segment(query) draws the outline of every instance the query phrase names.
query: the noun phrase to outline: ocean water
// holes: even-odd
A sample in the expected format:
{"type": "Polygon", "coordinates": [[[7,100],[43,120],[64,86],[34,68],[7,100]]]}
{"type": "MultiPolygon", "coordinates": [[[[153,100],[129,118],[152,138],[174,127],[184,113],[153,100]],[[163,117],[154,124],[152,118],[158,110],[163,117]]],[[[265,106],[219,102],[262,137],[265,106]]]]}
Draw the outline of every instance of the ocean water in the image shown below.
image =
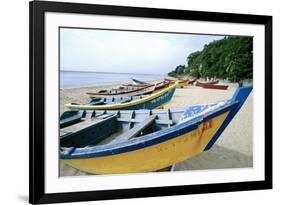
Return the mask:
{"type": "Polygon", "coordinates": [[[159,80],[166,76],[164,75],[140,74],[118,73],[111,73],[93,72],[89,72],[69,71],[60,71],[60,89],[73,88],[86,87],[90,86],[106,84],[123,83],[132,82],[131,78],[134,78],[143,81],[155,80],[159,80]]]}

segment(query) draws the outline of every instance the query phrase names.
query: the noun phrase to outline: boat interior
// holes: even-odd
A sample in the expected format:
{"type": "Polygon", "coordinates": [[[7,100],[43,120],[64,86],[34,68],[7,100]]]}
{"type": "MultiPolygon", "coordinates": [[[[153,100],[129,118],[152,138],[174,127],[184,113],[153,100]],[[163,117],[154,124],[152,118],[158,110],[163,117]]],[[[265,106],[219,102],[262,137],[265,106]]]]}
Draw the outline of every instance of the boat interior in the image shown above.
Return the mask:
{"type": "Polygon", "coordinates": [[[112,144],[115,143],[129,140],[170,127],[178,123],[184,111],[183,109],[173,110],[168,109],[166,110],[147,110],[125,111],[109,111],[111,110],[103,111],[99,110],[89,111],[68,111],[63,114],[60,119],[60,147],[84,147],[96,145],[112,144]]]}
{"type": "MultiPolygon", "coordinates": [[[[140,88],[136,87],[127,87],[122,86],[118,88],[113,88],[109,90],[101,90],[96,93],[97,94],[122,94],[130,92],[138,91],[143,90],[152,86],[150,84],[149,86],[141,87],[140,88]]],[[[92,94],[96,94],[94,93],[89,93],[92,94]]]]}
{"type": "Polygon", "coordinates": [[[94,98],[87,104],[92,105],[98,105],[115,104],[121,104],[137,100],[147,97],[149,95],[139,95],[137,96],[128,97],[126,96],[116,96],[112,97],[98,98],[94,98]]]}
{"type": "Polygon", "coordinates": [[[63,114],[60,119],[60,143],[61,147],[84,147],[98,145],[113,144],[119,142],[123,142],[165,129],[169,128],[179,123],[190,122],[196,118],[202,118],[211,112],[215,112],[231,104],[231,101],[222,101],[217,103],[197,105],[191,106],[186,109],[141,110],[126,110],[122,111],[106,110],[97,110],[89,111],[91,110],[79,111],[68,111],[63,114]]]}

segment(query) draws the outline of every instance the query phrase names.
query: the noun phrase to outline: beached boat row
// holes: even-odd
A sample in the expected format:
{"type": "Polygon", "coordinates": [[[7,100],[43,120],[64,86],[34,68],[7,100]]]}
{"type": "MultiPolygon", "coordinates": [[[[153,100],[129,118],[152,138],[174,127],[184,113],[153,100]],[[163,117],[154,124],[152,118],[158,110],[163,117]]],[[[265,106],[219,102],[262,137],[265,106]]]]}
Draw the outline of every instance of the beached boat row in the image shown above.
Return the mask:
{"type": "Polygon", "coordinates": [[[171,82],[164,80],[153,84],[149,83],[147,83],[133,79],[133,81],[138,82],[133,84],[131,83],[123,84],[122,86],[117,88],[113,88],[109,90],[101,90],[97,92],[91,92],[85,93],[91,98],[109,97],[112,96],[126,96],[128,97],[141,95],[150,94],[159,90],[163,88],[168,87],[171,83],[171,82]]]}
{"type": "Polygon", "coordinates": [[[210,149],[227,126],[242,106],[252,89],[251,87],[240,87],[235,93],[231,99],[215,103],[200,105],[194,105],[182,110],[171,109],[163,110],[91,110],[84,110],[68,111],[63,114],[60,119],[60,142],[61,146],[60,157],[67,164],[73,167],[88,173],[103,174],[142,172],[147,172],[154,171],[193,157],[202,152],[210,149]]]}
{"type": "Polygon", "coordinates": [[[98,98],[113,97],[117,96],[126,97],[138,96],[142,95],[146,95],[154,93],[162,89],[167,87],[172,84],[176,84],[177,89],[178,88],[182,88],[188,85],[193,85],[195,82],[195,85],[203,88],[216,89],[227,89],[228,87],[227,85],[223,85],[219,84],[219,80],[207,82],[201,82],[195,79],[194,80],[190,80],[181,78],[164,78],[164,79],[155,83],[150,83],[142,81],[136,79],[132,79],[134,83],[126,83],[119,87],[110,89],[108,90],[100,90],[96,92],[88,92],[86,93],[89,97],[93,99],[98,98]]]}
{"type": "MultiPolygon", "coordinates": [[[[116,90],[108,90],[101,92],[87,94],[92,98],[90,102],[86,104],[80,104],[70,103],[65,105],[71,109],[63,113],[60,118],[60,159],[65,163],[84,172],[96,174],[111,174],[156,171],[195,156],[202,152],[210,149],[227,126],[242,106],[253,88],[251,87],[238,87],[232,98],[223,101],[207,104],[194,105],[183,109],[156,109],[162,108],[164,104],[172,100],[176,87],[183,84],[188,85],[186,79],[179,79],[176,81],[166,79],[153,84],[134,79],[132,83],[124,84],[116,90]]],[[[203,82],[195,82],[201,87],[205,86],[203,82]]],[[[218,82],[211,82],[206,85],[217,85],[218,82]]]]}
{"type": "Polygon", "coordinates": [[[105,90],[101,90],[97,92],[88,92],[87,95],[92,99],[89,103],[85,104],[69,103],[65,106],[73,110],[77,109],[84,110],[112,110],[116,109],[121,110],[125,109],[129,110],[144,109],[153,109],[162,108],[164,104],[168,103],[172,98],[176,88],[180,86],[181,87],[188,84],[188,80],[181,80],[183,79],[175,80],[165,79],[157,82],[153,84],[133,79],[134,83],[127,83],[115,89],[105,90]]]}

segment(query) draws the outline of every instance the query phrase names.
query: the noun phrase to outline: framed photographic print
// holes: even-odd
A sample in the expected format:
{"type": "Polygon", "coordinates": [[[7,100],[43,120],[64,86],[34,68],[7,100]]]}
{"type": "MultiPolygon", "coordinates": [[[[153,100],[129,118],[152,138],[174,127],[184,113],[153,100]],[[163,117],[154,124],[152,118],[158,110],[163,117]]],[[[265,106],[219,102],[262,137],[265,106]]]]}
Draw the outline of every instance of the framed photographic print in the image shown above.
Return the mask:
{"type": "Polygon", "coordinates": [[[51,2],[32,1],[30,5],[30,203],[68,202],[205,193],[265,189],[272,189],[272,16],[267,16],[146,8],[51,2]]]}

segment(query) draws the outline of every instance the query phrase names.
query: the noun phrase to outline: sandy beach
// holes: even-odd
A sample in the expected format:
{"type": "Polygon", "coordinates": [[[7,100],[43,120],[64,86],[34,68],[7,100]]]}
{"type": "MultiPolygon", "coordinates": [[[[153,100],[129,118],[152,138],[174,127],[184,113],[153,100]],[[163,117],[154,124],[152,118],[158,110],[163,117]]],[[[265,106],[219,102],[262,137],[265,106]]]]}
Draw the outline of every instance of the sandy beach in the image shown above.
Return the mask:
{"type": "MultiPolygon", "coordinates": [[[[220,137],[211,150],[204,152],[193,158],[182,162],[175,165],[175,171],[194,170],[211,169],[234,168],[238,168],[253,167],[253,127],[252,123],[253,117],[253,91],[241,109],[220,137]]],[[[165,108],[183,108],[195,104],[208,103],[228,99],[232,96],[238,84],[228,84],[229,86],[228,90],[220,90],[204,89],[199,87],[191,86],[177,89],[171,101],[163,107],[165,108]]],[[[61,114],[68,109],[64,105],[69,102],[86,103],[91,99],[85,94],[87,92],[119,86],[117,84],[113,85],[107,85],[91,87],[67,89],[60,89],[60,112],[61,114]]],[[[60,176],[86,175],[87,174],[70,167],[60,162],[60,176]]]]}

